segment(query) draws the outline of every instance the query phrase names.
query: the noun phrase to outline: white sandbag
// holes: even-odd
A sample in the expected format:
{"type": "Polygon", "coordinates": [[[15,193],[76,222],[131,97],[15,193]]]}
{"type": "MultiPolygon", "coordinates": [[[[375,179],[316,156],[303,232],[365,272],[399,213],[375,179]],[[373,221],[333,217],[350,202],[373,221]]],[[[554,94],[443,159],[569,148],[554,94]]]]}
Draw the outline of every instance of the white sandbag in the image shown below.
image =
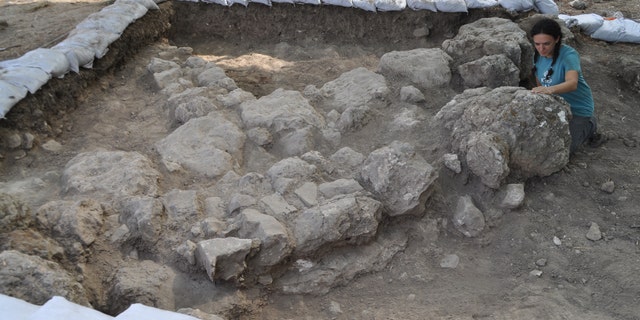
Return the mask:
{"type": "Polygon", "coordinates": [[[26,67],[39,68],[55,77],[63,77],[70,69],[70,64],[67,58],[63,53],[51,49],[39,48],[28,52],[21,57],[13,60],[0,61],[0,67],[6,68],[13,67],[26,67]]]}
{"type": "Polygon", "coordinates": [[[37,310],[28,320],[68,320],[72,319],[103,320],[112,320],[115,318],[90,308],[86,307],[70,302],[64,298],[59,296],[54,296],[37,310]]]}
{"type": "Polygon", "coordinates": [[[604,21],[604,18],[597,14],[591,13],[589,14],[583,14],[574,16],[564,15],[562,14],[558,15],[558,18],[564,21],[566,26],[570,28],[577,26],[581,29],[581,31],[588,35],[592,34],[601,27],[604,21]]]}
{"type": "Polygon", "coordinates": [[[640,25],[636,22],[632,20],[623,18],[608,20],[604,20],[602,26],[590,35],[592,38],[611,42],[623,42],[640,43],[640,25]]]}
{"type": "Polygon", "coordinates": [[[429,10],[434,12],[438,11],[435,5],[436,0],[407,0],[407,7],[408,7],[414,10],[429,10]]]}
{"type": "Polygon", "coordinates": [[[247,0],[227,0],[227,5],[230,6],[234,5],[235,4],[239,4],[245,6],[245,7],[248,6],[249,1],[247,0]]]}
{"type": "MultiPolygon", "coordinates": [[[[33,314],[39,307],[23,300],[1,294],[0,295],[0,315],[10,315],[12,320],[27,320],[31,314],[33,314]]],[[[1,89],[0,92],[4,92],[1,89]]],[[[2,108],[0,103],[0,109],[2,108]]],[[[1,115],[4,116],[4,114],[1,115]]]]}
{"type": "Polygon", "coordinates": [[[352,7],[357,8],[372,12],[377,12],[376,7],[376,0],[352,0],[352,7]]]}
{"type": "Polygon", "coordinates": [[[81,67],[89,69],[92,68],[95,56],[95,52],[91,49],[86,48],[78,46],[74,46],[64,42],[62,42],[51,48],[52,50],[60,52],[64,54],[69,62],[70,70],[76,72],[74,73],[79,73],[79,68],[81,67]]]}
{"type": "Polygon", "coordinates": [[[272,5],[272,4],[271,0],[250,0],[251,3],[257,3],[265,5],[271,7],[272,5]]]}
{"type": "Polygon", "coordinates": [[[114,4],[125,3],[135,3],[143,5],[145,7],[150,10],[158,10],[159,8],[155,1],[151,0],[116,0],[114,4]]]}
{"type": "Polygon", "coordinates": [[[321,0],[294,0],[295,3],[306,4],[316,5],[320,5],[322,4],[321,0]]]}
{"type": "Polygon", "coordinates": [[[113,4],[102,9],[99,13],[108,14],[116,14],[124,16],[131,19],[129,23],[141,18],[147,13],[149,9],[142,4],[133,2],[129,3],[123,2],[117,2],[113,4]]]}
{"type": "Polygon", "coordinates": [[[499,4],[506,9],[512,11],[520,12],[529,11],[535,8],[534,1],[535,0],[498,0],[499,4]]]}
{"type": "Polygon", "coordinates": [[[352,0],[322,0],[322,3],[325,5],[332,5],[346,7],[353,7],[353,5],[352,0]]]}
{"type": "Polygon", "coordinates": [[[90,49],[94,52],[94,56],[99,59],[105,56],[108,50],[108,46],[119,38],[118,34],[111,33],[99,30],[81,29],[74,29],[70,34],[63,42],[68,44],[73,47],[78,47],[90,49]]]}
{"type": "Polygon", "coordinates": [[[226,0],[201,0],[201,2],[208,3],[218,4],[221,5],[228,6],[228,1],[226,0]]]}
{"type": "Polygon", "coordinates": [[[130,16],[128,17],[124,15],[114,13],[112,14],[101,11],[91,14],[77,25],[76,25],[75,29],[84,30],[82,29],[93,30],[100,30],[116,34],[121,34],[135,19],[130,16]]]}
{"type": "Polygon", "coordinates": [[[183,320],[200,320],[188,315],[155,308],[146,306],[138,303],[133,304],[126,310],[115,317],[115,320],[183,320]]]}
{"type": "Polygon", "coordinates": [[[445,12],[468,12],[467,7],[465,0],[436,0],[435,2],[436,8],[438,11],[445,12]]]}
{"type": "Polygon", "coordinates": [[[376,0],[374,1],[377,11],[401,11],[405,9],[407,5],[405,0],[376,0]]]}
{"type": "MultiPolygon", "coordinates": [[[[26,97],[28,91],[26,87],[22,86],[17,86],[10,83],[1,79],[0,80],[0,118],[4,118],[11,108],[21,100],[26,97]]],[[[2,309],[0,305],[0,314],[7,314],[2,312],[2,309]]],[[[0,68],[0,72],[2,71],[0,68]]]]}
{"type": "Polygon", "coordinates": [[[30,93],[34,93],[51,79],[51,74],[39,68],[27,67],[9,67],[0,69],[0,79],[16,86],[26,88],[30,93]]]}
{"type": "Polygon", "coordinates": [[[466,0],[467,8],[487,8],[491,7],[498,6],[498,0],[466,0]]]}
{"type": "Polygon", "coordinates": [[[555,15],[559,14],[559,8],[555,1],[551,0],[534,0],[534,4],[540,13],[545,14],[550,14],[555,15]]]}

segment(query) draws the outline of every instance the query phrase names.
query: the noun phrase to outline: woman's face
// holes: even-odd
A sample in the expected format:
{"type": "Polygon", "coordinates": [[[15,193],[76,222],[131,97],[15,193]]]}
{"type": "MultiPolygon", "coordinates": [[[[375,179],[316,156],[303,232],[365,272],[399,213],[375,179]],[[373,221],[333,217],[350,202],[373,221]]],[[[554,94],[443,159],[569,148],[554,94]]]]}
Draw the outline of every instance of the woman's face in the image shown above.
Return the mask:
{"type": "Polygon", "coordinates": [[[558,43],[559,39],[552,38],[553,36],[541,33],[533,36],[533,41],[536,49],[540,55],[549,58],[553,57],[553,54],[555,46],[558,43]]]}

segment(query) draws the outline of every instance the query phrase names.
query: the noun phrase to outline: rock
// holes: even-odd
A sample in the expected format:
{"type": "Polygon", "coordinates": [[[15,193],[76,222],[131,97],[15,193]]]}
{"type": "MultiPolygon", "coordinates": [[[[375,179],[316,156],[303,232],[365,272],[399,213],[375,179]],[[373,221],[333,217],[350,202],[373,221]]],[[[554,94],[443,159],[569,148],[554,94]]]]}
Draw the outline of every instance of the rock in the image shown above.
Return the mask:
{"type": "Polygon", "coordinates": [[[450,56],[439,48],[420,48],[407,51],[394,51],[386,53],[381,57],[378,67],[377,72],[389,79],[393,79],[401,84],[411,85],[419,89],[428,89],[447,86],[451,80],[450,64],[452,60],[450,56]]]}
{"type": "Polygon", "coordinates": [[[471,197],[467,195],[459,198],[457,204],[455,212],[452,219],[455,227],[467,237],[476,237],[484,230],[485,224],[485,219],[483,213],[474,205],[471,197]]]}
{"type": "Polygon", "coordinates": [[[198,85],[204,87],[213,87],[222,88],[227,90],[232,91],[238,88],[234,80],[226,76],[226,75],[223,69],[213,64],[207,64],[206,69],[196,76],[197,82],[198,85]]]}
{"type": "Polygon", "coordinates": [[[58,142],[54,140],[49,140],[40,146],[46,151],[53,152],[60,152],[63,148],[63,146],[58,142]]]}
{"type": "Polygon", "coordinates": [[[456,173],[461,173],[462,169],[461,164],[458,158],[458,156],[459,155],[455,154],[448,153],[443,155],[443,162],[445,166],[446,167],[450,170],[456,173]]]}
{"type": "Polygon", "coordinates": [[[176,83],[181,76],[182,78],[182,70],[178,67],[174,68],[155,73],[153,75],[154,82],[158,89],[163,89],[168,87],[172,84],[176,83]]]}
{"type": "Polygon", "coordinates": [[[147,306],[168,310],[175,310],[175,304],[173,290],[176,274],[170,267],[158,264],[150,260],[142,261],[131,261],[127,264],[117,269],[112,279],[106,284],[110,285],[107,294],[107,308],[110,314],[118,314],[124,311],[131,305],[137,303],[143,304],[147,306]]]}
{"type": "Polygon", "coordinates": [[[204,240],[197,243],[196,257],[198,262],[206,271],[211,281],[218,279],[226,280],[237,279],[246,268],[246,264],[245,260],[252,248],[253,241],[249,239],[241,239],[233,237],[220,238],[204,240]]]}
{"type": "Polygon", "coordinates": [[[348,194],[357,194],[366,192],[362,187],[356,180],[352,179],[339,179],[337,180],[323,183],[318,186],[318,190],[322,196],[326,199],[330,199],[336,196],[348,194]]]}
{"type": "Polygon", "coordinates": [[[260,199],[260,203],[264,206],[268,214],[281,220],[285,221],[291,218],[293,213],[297,212],[297,208],[289,203],[284,197],[277,193],[273,193],[264,197],[260,199]]]}
{"type": "Polygon", "coordinates": [[[556,236],[553,237],[553,242],[556,246],[560,246],[562,243],[562,241],[556,236]]]}
{"type": "Polygon", "coordinates": [[[425,102],[425,97],[423,93],[418,89],[413,86],[409,85],[410,86],[405,86],[400,89],[400,100],[405,102],[412,103],[420,103],[425,102]]]}
{"type": "Polygon", "coordinates": [[[383,100],[390,92],[385,79],[382,75],[370,71],[363,67],[360,67],[342,74],[335,80],[325,83],[320,89],[320,95],[322,98],[319,103],[321,107],[327,111],[336,110],[341,113],[350,108],[357,108],[363,106],[369,106],[373,108],[386,106],[383,100]]]}
{"type": "Polygon", "coordinates": [[[577,0],[575,0],[568,3],[573,8],[577,10],[584,10],[587,8],[587,4],[583,1],[577,0]]]}
{"type": "Polygon", "coordinates": [[[90,306],[85,289],[78,281],[58,264],[35,256],[31,256],[14,250],[8,250],[0,253],[0,286],[3,294],[28,301],[34,304],[42,305],[53,296],[62,296],[81,305],[90,306]]]}
{"type": "Polygon", "coordinates": [[[153,245],[158,242],[164,219],[164,208],[161,200],[154,197],[142,196],[136,196],[123,199],[118,205],[120,214],[119,221],[127,226],[129,230],[130,236],[133,239],[139,240],[149,246],[153,245]]]}
{"type": "Polygon", "coordinates": [[[238,88],[232,91],[225,95],[219,95],[215,98],[226,108],[235,108],[241,104],[246,101],[251,101],[256,100],[255,96],[251,93],[238,88]]]}
{"type": "Polygon", "coordinates": [[[375,198],[383,203],[385,214],[392,216],[411,214],[420,215],[425,211],[425,204],[431,193],[431,185],[437,177],[437,173],[430,164],[415,152],[413,146],[403,142],[394,141],[389,145],[373,151],[368,156],[360,170],[357,180],[365,189],[373,194],[375,198]]]}
{"type": "Polygon", "coordinates": [[[296,245],[294,252],[299,255],[309,255],[322,247],[331,246],[338,246],[346,244],[359,244],[369,242],[376,234],[381,215],[382,205],[376,200],[366,197],[356,197],[352,195],[346,195],[321,202],[318,206],[306,209],[297,216],[291,223],[296,245]]]}
{"type": "Polygon", "coordinates": [[[447,254],[440,262],[440,267],[442,268],[455,269],[458,265],[459,261],[459,257],[455,254],[447,254]]]}
{"type": "Polygon", "coordinates": [[[186,102],[179,104],[175,109],[170,112],[170,120],[173,126],[178,126],[183,124],[187,122],[191,119],[205,116],[211,112],[217,110],[217,106],[213,104],[211,100],[207,98],[198,96],[186,102]]]}
{"type": "Polygon", "coordinates": [[[598,224],[594,222],[591,222],[589,230],[586,235],[587,239],[588,239],[592,241],[597,241],[601,239],[602,239],[602,234],[601,232],[598,224]]]}
{"type": "Polygon", "coordinates": [[[240,226],[237,232],[239,237],[258,240],[260,244],[259,251],[251,260],[257,269],[274,266],[279,263],[289,256],[293,249],[294,244],[286,227],[273,217],[262,213],[254,209],[243,209],[238,218],[240,226]]]}
{"type": "Polygon", "coordinates": [[[191,171],[209,178],[213,178],[223,175],[233,168],[235,163],[242,164],[242,151],[246,137],[243,131],[236,125],[222,116],[210,115],[190,120],[156,144],[157,149],[166,168],[170,171],[184,170],[191,171]]]}
{"type": "Polygon", "coordinates": [[[163,203],[165,218],[164,225],[165,225],[174,230],[184,230],[189,227],[191,223],[196,220],[201,210],[197,196],[196,190],[179,190],[175,189],[168,192],[161,197],[162,205],[163,203]]]}
{"type": "Polygon", "coordinates": [[[9,134],[7,134],[4,138],[4,143],[8,148],[13,149],[20,147],[23,143],[22,138],[20,134],[13,132],[15,133],[9,134]]]}
{"type": "Polygon", "coordinates": [[[520,183],[521,184],[508,184],[506,187],[506,193],[501,203],[501,207],[509,209],[515,209],[519,207],[523,204],[525,197],[524,184],[520,183]]]}
{"type": "Polygon", "coordinates": [[[614,181],[610,180],[601,185],[600,189],[605,192],[609,194],[612,194],[615,190],[615,185],[614,181]]]}
{"type": "Polygon", "coordinates": [[[466,157],[466,161],[473,174],[481,179],[484,184],[491,188],[498,188],[509,175],[520,178],[526,178],[536,176],[547,176],[564,168],[568,162],[570,138],[568,134],[568,105],[552,96],[532,94],[529,90],[513,87],[501,87],[492,90],[488,88],[469,89],[458,95],[441,109],[434,118],[435,122],[444,127],[444,141],[450,140],[453,153],[466,157]]]}
{"type": "Polygon", "coordinates": [[[175,69],[180,67],[176,62],[170,61],[154,57],[147,66],[147,70],[152,73],[158,73],[169,70],[175,69]]]}
{"type": "Polygon", "coordinates": [[[458,66],[458,71],[462,77],[465,88],[487,87],[494,88],[505,86],[518,86],[520,81],[519,75],[520,71],[516,65],[504,54],[485,56],[479,59],[458,66]]]}
{"type": "Polygon", "coordinates": [[[329,311],[332,315],[337,316],[343,313],[341,306],[338,302],[334,301],[330,301],[329,311]]]}
{"type": "Polygon", "coordinates": [[[535,269],[537,270],[533,270],[528,274],[531,276],[535,277],[539,277],[541,276],[543,272],[539,270],[535,269]]]}
{"type": "Polygon", "coordinates": [[[153,167],[152,163],[149,159],[137,152],[109,151],[99,151],[80,153],[69,161],[66,165],[61,179],[64,192],[68,194],[81,194],[99,197],[107,197],[114,196],[119,197],[139,195],[156,196],[158,189],[158,181],[160,174],[153,167]]]}
{"type": "MultiPolygon", "coordinates": [[[[477,65],[484,65],[487,70],[497,68],[506,71],[510,74],[515,69],[500,62],[501,67],[488,65],[494,64],[496,59],[502,60],[504,58],[482,58],[497,55],[504,55],[519,71],[517,79],[527,80],[533,65],[534,49],[530,44],[525,31],[520,28],[517,24],[508,19],[491,17],[480,19],[460,27],[456,36],[452,39],[445,40],[442,44],[443,50],[454,59],[453,66],[455,67],[475,60],[482,59],[477,65]]],[[[497,78],[489,77],[487,81],[497,83],[501,81],[497,78]]],[[[508,75],[509,83],[513,76],[508,75]]],[[[467,66],[462,69],[471,71],[467,66]]]]}
{"type": "Polygon", "coordinates": [[[17,229],[24,229],[28,227],[32,224],[33,220],[28,206],[19,199],[11,195],[3,193],[0,193],[0,233],[5,233],[17,229]]]}
{"type": "Polygon", "coordinates": [[[397,230],[381,234],[371,243],[354,248],[347,246],[334,248],[314,262],[306,260],[299,260],[298,268],[291,268],[281,277],[274,280],[274,287],[279,288],[285,293],[292,294],[313,294],[320,295],[329,292],[331,288],[346,284],[360,274],[368,274],[384,269],[395,255],[406,247],[408,239],[405,233],[397,230]]]}
{"type": "Polygon", "coordinates": [[[88,200],[72,201],[58,200],[48,202],[39,208],[36,214],[36,219],[38,227],[45,230],[65,248],[65,252],[73,256],[77,256],[83,253],[83,248],[87,248],[97,239],[104,221],[104,212],[101,204],[93,200],[88,200]]]}
{"type": "Polygon", "coordinates": [[[543,267],[547,265],[547,259],[542,258],[537,260],[536,259],[535,265],[539,267],[543,267]]]}
{"type": "Polygon", "coordinates": [[[318,203],[318,187],[315,183],[311,182],[306,182],[294,191],[294,194],[303,202],[305,206],[310,207],[316,206],[318,203]]]}

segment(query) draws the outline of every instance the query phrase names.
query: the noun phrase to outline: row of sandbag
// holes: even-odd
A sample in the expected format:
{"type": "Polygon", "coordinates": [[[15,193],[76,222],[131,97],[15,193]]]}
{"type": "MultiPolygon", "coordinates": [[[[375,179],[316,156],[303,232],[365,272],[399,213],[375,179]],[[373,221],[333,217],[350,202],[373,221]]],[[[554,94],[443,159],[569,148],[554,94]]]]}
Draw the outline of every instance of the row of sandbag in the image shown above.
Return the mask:
{"type": "Polygon", "coordinates": [[[270,6],[274,3],[305,4],[318,5],[330,5],[346,7],[352,7],[369,11],[400,11],[407,8],[415,10],[429,10],[435,12],[468,12],[468,9],[487,8],[501,6],[511,11],[522,12],[533,10],[535,9],[544,14],[558,14],[558,5],[552,0],[182,0],[185,1],[210,3],[228,6],[238,4],[246,6],[250,3],[257,3],[270,6]]]}
{"type": "Polygon", "coordinates": [[[611,17],[603,17],[597,14],[592,13],[573,16],[559,14],[558,17],[563,20],[568,27],[578,26],[581,31],[595,39],[611,42],[621,42],[640,43],[640,23],[630,19],[626,19],[621,13],[617,12],[611,17]]]}
{"type": "Polygon", "coordinates": [[[127,309],[114,318],[110,316],[93,309],[73,303],[62,297],[58,296],[53,297],[41,306],[32,304],[20,299],[0,294],[0,319],[23,320],[71,320],[75,319],[90,320],[156,320],[160,319],[165,320],[198,320],[197,318],[184,314],[168,311],[147,306],[140,304],[133,304],[127,309]]]}
{"type": "Polygon", "coordinates": [[[0,118],[4,118],[10,109],[29,93],[34,93],[38,90],[53,77],[62,77],[70,71],[79,72],[80,67],[91,68],[95,59],[100,59],[107,53],[109,45],[119,38],[128,25],[145,15],[149,9],[158,9],[157,4],[152,0],[116,0],[116,2],[89,16],[76,26],[63,41],[50,48],[37,48],[16,59],[0,61],[0,118]]]}

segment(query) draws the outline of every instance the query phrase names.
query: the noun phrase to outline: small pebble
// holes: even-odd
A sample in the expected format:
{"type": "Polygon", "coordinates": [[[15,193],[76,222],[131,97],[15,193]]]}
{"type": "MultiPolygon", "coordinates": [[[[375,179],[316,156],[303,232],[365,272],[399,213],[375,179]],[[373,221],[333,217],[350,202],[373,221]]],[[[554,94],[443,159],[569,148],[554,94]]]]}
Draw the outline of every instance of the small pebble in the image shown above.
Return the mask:
{"type": "Polygon", "coordinates": [[[614,192],[615,188],[615,184],[612,180],[606,182],[601,185],[601,190],[605,192],[610,194],[614,192]]]}
{"type": "Polygon", "coordinates": [[[547,260],[543,258],[539,259],[534,263],[539,267],[543,267],[546,266],[547,262],[547,260]]]}
{"type": "Polygon", "coordinates": [[[539,277],[541,276],[543,272],[539,270],[535,269],[537,270],[533,270],[529,273],[530,275],[531,276],[539,277]]]}
{"type": "Polygon", "coordinates": [[[590,226],[589,230],[586,235],[587,239],[588,239],[592,241],[597,241],[601,239],[602,238],[602,234],[597,223],[592,222],[590,226]]]}
{"type": "Polygon", "coordinates": [[[556,236],[554,236],[553,239],[553,243],[558,246],[560,246],[562,243],[560,239],[556,236]]]}

